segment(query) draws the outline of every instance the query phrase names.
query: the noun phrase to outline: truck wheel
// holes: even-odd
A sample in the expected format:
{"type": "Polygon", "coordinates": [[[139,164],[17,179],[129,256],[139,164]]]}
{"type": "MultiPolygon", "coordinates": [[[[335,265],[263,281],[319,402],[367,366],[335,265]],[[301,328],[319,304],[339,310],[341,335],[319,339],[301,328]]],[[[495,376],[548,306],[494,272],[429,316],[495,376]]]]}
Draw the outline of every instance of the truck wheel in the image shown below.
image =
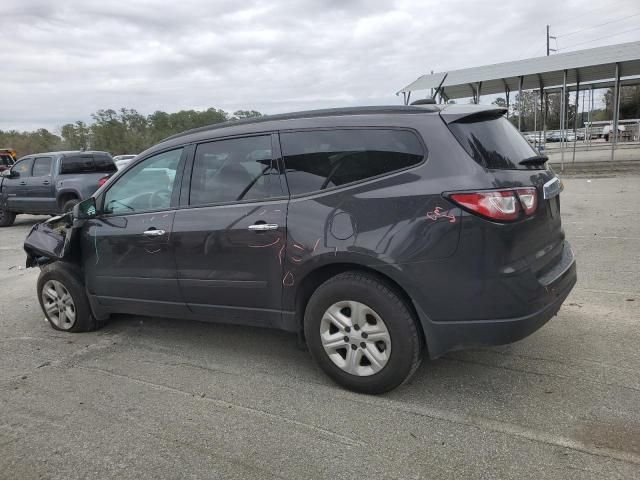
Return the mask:
{"type": "Polygon", "coordinates": [[[422,356],[422,336],[411,311],[402,299],[380,278],[371,274],[359,272],[346,272],[329,279],[312,294],[305,311],[304,324],[305,335],[310,352],[315,361],[332,380],[346,388],[362,393],[375,394],[388,391],[406,382],[419,366],[422,356]]]}
{"type": "Polygon", "coordinates": [[[72,199],[67,201],[63,204],[62,213],[67,213],[71,211],[76,204],[80,203],[79,199],[72,199]]]}
{"type": "Polygon", "coordinates": [[[16,213],[7,211],[8,210],[0,209],[0,227],[4,227],[11,226],[14,222],[16,217],[16,213]]]}
{"type": "Polygon", "coordinates": [[[63,331],[74,332],[85,332],[94,330],[100,326],[92,314],[82,281],[79,274],[73,266],[60,262],[55,263],[44,266],[37,281],[37,291],[39,302],[47,320],[52,328],[63,331]]]}

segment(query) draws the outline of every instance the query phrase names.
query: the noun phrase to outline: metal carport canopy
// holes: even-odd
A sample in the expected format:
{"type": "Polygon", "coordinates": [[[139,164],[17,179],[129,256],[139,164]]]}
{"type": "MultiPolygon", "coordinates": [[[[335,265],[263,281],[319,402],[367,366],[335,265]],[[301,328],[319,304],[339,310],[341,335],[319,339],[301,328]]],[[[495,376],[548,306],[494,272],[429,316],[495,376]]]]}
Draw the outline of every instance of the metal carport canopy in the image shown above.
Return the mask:
{"type": "Polygon", "coordinates": [[[519,91],[521,79],[523,90],[537,89],[563,85],[563,71],[567,70],[567,83],[582,83],[613,79],[616,71],[616,63],[620,68],[620,77],[640,75],[640,41],[563,53],[547,56],[438,73],[422,76],[398,92],[406,94],[418,90],[436,89],[444,79],[442,85],[444,96],[448,99],[473,97],[479,89],[482,95],[502,93],[506,90],[519,91]]]}

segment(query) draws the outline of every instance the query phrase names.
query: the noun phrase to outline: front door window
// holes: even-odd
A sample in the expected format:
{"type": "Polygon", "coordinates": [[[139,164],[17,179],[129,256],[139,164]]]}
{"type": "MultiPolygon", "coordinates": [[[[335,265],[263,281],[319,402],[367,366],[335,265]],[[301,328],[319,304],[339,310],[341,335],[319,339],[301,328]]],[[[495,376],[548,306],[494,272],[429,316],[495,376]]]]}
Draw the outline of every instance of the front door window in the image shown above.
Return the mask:
{"type": "Polygon", "coordinates": [[[106,193],[103,209],[105,213],[114,214],[126,214],[169,209],[171,202],[171,198],[176,182],[176,173],[183,149],[179,148],[150,157],[123,174],[106,193]]]}

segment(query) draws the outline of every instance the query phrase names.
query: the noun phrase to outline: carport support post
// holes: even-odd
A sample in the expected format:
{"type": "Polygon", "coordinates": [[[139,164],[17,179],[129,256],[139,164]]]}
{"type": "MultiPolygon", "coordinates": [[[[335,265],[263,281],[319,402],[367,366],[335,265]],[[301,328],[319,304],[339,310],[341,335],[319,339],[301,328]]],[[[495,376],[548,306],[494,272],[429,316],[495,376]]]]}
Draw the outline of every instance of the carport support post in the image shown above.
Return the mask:
{"type": "Polygon", "coordinates": [[[533,108],[534,112],[534,133],[535,131],[534,138],[534,148],[536,144],[535,135],[536,135],[538,130],[537,127],[537,91],[533,90],[534,100],[534,104],[533,108]]]}
{"type": "Polygon", "coordinates": [[[576,83],[576,96],[575,101],[574,122],[574,126],[573,128],[574,136],[573,148],[572,165],[575,161],[576,148],[577,140],[577,126],[578,112],[579,98],[580,84],[578,74],[576,71],[577,82],[576,83]]]}
{"type": "Polygon", "coordinates": [[[507,111],[506,115],[508,119],[509,117],[510,97],[510,90],[508,85],[504,78],[502,79],[505,89],[505,95],[507,111]]]}
{"type": "Polygon", "coordinates": [[[560,116],[561,144],[561,171],[565,170],[564,169],[565,137],[566,115],[566,93],[567,73],[566,68],[563,72],[563,80],[561,106],[560,116]]]}
{"type": "Polygon", "coordinates": [[[522,130],[522,108],[523,102],[522,98],[523,84],[523,76],[519,76],[519,86],[518,107],[518,128],[521,133],[522,130]]]}
{"type": "Polygon", "coordinates": [[[615,149],[617,141],[618,133],[619,109],[619,101],[620,79],[620,65],[616,62],[615,73],[614,103],[613,110],[613,123],[612,140],[611,161],[614,161],[615,155],[615,149]]]}

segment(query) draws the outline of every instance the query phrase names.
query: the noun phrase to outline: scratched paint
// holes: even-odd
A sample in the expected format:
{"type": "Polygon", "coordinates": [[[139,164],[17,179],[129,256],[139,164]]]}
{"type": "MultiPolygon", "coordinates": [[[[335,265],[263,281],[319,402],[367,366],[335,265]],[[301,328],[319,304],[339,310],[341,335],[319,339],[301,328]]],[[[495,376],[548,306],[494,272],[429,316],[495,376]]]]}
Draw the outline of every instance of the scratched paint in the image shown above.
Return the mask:
{"type": "Polygon", "coordinates": [[[247,245],[251,248],[264,248],[276,245],[280,242],[281,239],[280,238],[276,238],[274,241],[268,244],[258,245],[247,245]]]}
{"type": "Polygon", "coordinates": [[[315,243],[313,248],[312,252],[315,252],[318,246],[321,239],[322,238],[318,238],[315,243]]]}
{"type": "Polygon", "coordinates": [[[94,226],[93,228],[94,246],[96,258],[95,265],[98,265],[99,261],[99,256],[97,238],[97,227],[94,226]]]}
{"type": "Polygon", "coordinates": [[[427,212],[426,217],[433,221],[437,221],[440,218],[447,218],[449,221],[449,223],[455,223],[456,219],[455,215],[448,214],[449,210],[444,211],[442,207],[436,207],[433,211],[427,212]]]}
{"type": "Polygon", "coordinates": [[[287,271],[284,276],[282,282],[284,287],[290,287],[294,285],[295,281],[293,273],[291,271],[287,271]]]}

